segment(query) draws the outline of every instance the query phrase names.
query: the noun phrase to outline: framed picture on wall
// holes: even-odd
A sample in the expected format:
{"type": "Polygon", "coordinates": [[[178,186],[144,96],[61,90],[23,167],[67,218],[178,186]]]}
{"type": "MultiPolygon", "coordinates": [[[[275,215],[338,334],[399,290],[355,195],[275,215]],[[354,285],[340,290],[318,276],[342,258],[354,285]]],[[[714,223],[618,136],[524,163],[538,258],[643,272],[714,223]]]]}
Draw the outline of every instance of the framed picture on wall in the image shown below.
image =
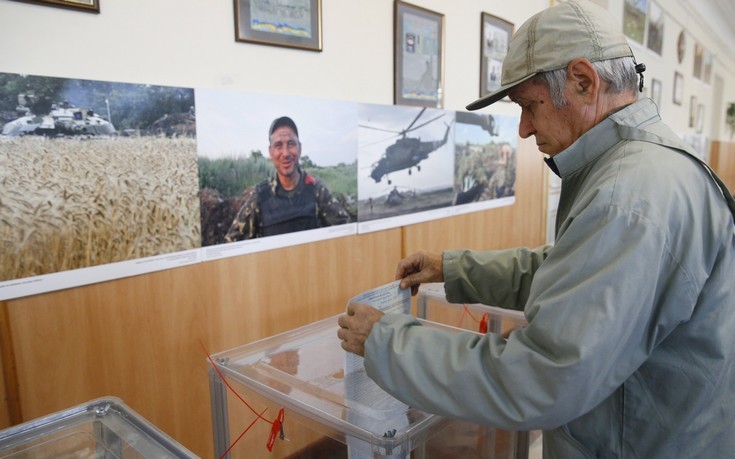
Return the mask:
{"type": "Polygon", "coordinates": [[[395,6],[394,43],[394,103],[398,105],[409,105],[441,108],[443,104],[444,21],[444,15],[433,11],[396,0],[395,6]]]}
{"type": "Polygon", "coordinates": [[[665,17],[662,10],[656,2],[651,2],[649,6],[648,22],[647,47],[657,54],[662,55],[664,31],[664,21],[665,17]]]}
{"type": "Polygon", "coordinates": [[[704,104],[699,103],[697,111],[696,128],[696,132],[700,134],[703,132],[704,118],[704,111],[705,107],[704,104]]]}
{"type": "Polygon", "coordinates": [[[296,48],[314,51],[322,51],[321,0],[281,0],[274,2],[267,0],[234,0],[235,16],[235,29],[236,41],[296,48]]]}
{"type": "Polygon", "coordinates": [[[481,15],[481,40],[480,97],[483,97],[500,87],[502,68],[502,63],[508,51],[508,43],[513,33],[514,27],[513,23],[484,12],[481,15]]]}
{"type": "Polygon", "coordinates": [[[99,13],[100,11],[99,0],[16,0],[27,3],[31,3],[50,6],[72,9],[77,10],[94,13],[99,13]]]}
{"type": "Polygon", "coordinates": [[[673,103],[678,105],[682,105],[683,93],[683,85],[684,83],[683,76],[679,71],[675,71],[674,79],[673,92],[673,103]]]}
{"type": "Polygon", "coordinates": [[[623,5],[623,31],[625,35],[639,43],[644,44],[644,39],[646,26],[649,0],[624,0],[623,5]]]}
{"type": "Polygon", "coordinates": [[[704,50],[703,46],[698,43],[695,43],[694,54],[694,59],[693,76],[698,79],[702,79],[703,67],[704,50]]]}
{"type": "Polygon", "coordinates": [[[697,96],[693,95],[690,98],[689,124],[689,127],[695,127],[698,107],[697,106],[697,96]]]}
{"type": "Polygon", "coordinates": [[[651,83],[651,98],[658,107],[661,108],[661,92],[662,90],[661,85],[661,81],[655,78],[652,78],[651,83]]]}
{"type": "Polygon", "coordinates": [[[677,58],[679,63],[682,63],[685,56],[686,50],[686,39],[685,32],[682,30],[679,35],[677,41],[677,58]]]}

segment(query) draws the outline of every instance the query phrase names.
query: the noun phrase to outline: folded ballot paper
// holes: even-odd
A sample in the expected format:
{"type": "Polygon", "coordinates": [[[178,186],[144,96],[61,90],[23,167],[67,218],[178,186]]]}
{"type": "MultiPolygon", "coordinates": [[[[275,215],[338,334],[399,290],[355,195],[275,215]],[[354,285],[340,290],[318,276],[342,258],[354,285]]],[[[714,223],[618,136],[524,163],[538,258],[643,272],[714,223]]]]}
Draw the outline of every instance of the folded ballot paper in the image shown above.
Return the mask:
{"type": "MultiPolygon", "coordinates": [[[[411,307],[411,302],[410,289],[400,289],[399,286],[400,281],[395,281],[364,292],[356,296],[349,300],[348,305],[358,303],[374,307],[385,313],[410,313],[411,307]]],[[[349,374],[357,372],[364,371],[364,365],[363,358],[351,353],[347,353],[347,359],[345,365],[345,374],[349,374]]]]}
{"type": "MultiPolygon", "coordinates": [[[[364,367],[364,359],[356,354],[345,352],[345,402],[351,408],[350,412],[354,413],[351,421],[374,433],[388,437],[401,430],[409,424],[406,414],[409,407],[384,391],[367,376],[364,367]]],[[[410,289],[400,290],[399,285],[399,280],[362,293],[351,299],[348,304],[359,303],[372,306],[386,313],[396,312],[405,313],[410,313],[411,307],[410,289]]],[[[372,457],[370,445],[354,438],[347,438],[349,459],[359,459],[372,457]]],[[[402,455],[394,456],[390,455],[384,457],[403,457],[402,455]]]]}

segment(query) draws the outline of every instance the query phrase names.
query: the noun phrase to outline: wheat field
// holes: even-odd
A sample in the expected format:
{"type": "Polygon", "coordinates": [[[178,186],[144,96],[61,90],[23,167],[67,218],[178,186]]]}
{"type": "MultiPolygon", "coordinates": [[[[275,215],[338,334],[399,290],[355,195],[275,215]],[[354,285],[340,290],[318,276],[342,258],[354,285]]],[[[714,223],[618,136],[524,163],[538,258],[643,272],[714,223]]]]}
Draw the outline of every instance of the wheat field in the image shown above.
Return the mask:
{"type": "Polygon", "coordinates": [[[42,137],[27,136],[15,138],[0,138],[0,281],[15,279],[174,252],[201,247],[196,141],[192,138],[139,137],[135,138],[78,139],[71,138],[51,139],[42,137]]]}

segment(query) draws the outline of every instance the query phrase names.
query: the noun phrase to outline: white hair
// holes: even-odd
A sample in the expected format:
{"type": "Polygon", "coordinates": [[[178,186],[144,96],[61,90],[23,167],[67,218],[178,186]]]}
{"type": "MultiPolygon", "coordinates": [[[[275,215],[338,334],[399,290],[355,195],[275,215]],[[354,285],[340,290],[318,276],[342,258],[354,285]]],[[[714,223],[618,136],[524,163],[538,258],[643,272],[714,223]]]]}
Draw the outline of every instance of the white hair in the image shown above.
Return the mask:
{"type": "MultiPolygon", "coordinates": [[[[636,93],[637,88],[638,76],[635,70],[635,61],[631,56],[598,61],[592,63],[601,79],[608,83],[609,87],[608,91],[613,94],[620,94],[626,92],[636,93]]],[[[553,105],[557,108],[565,107],[568,103],[563,91],[564,86],[567,76],[567,69],[565,68],[544,72],[535,77],[536,81],[544,83],[549,90],[553,105]]]]}

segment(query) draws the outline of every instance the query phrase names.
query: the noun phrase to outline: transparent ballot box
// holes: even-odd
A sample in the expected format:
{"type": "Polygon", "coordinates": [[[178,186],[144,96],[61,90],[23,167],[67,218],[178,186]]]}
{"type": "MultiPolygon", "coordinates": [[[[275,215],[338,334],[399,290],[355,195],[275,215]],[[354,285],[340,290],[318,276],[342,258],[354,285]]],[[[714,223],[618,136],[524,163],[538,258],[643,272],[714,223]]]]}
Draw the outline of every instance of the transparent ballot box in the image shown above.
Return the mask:
{"type": "MultiPolygon", "coordinates": [[[[499,333],[505,336],[513,330],[527,325],[523,311],[510,310],[478,303],[464,304],[447,302],[443,283],[429,283],[420,285],[415,304],[415,313],[417,317],[463,329],[483,333],[490,332],[499,333]]],[[[475,441],[484,456],[471,456],[476,457],[513,458],[532,458],[541,457],[541,431],[521,432],[510,432],[460,421],[456,421],[452,428],[465,436],[475,436],[475,441]]],[[[453,430],[447,429],[431,440],[440,443],[452,441],[453,430]]]]}
{"type": "MultiPolygon", "coordinates": [[[[284,333],[212,355],[212,361],[217,368],[210,367],[215,458],[222,456],[250,423],[254,423],[245,435],[254,435],[260,451],[243,451],[236,442],[227,455],[234,457],[345,458],[393,458],[496,457],[491,449],[478,447],[478,427],[423,412],[405,405],[386,393],[367,377],[364,368],[352,372],[353,359],[362,359],[341,349],[337,333],[337,315],[284,333]],[[283,427],[286,441],[276,440],[271,454],[265,450],[266,440],[272,428],[271,424],[282,407],[285,413],[283,427]],[[444,440],[436,443],[437,434],[445,431],[452,434],[444,440]],[[266,422],[255,421],[262,410],[266,422]],[[294,422],[302,427],[296,429],[294,422]]],[[[464,330],[420,319],[424,325],[459,332],[464,330]]],[[[482,428],[484,434],[490,434],[492,429],[482,428]]]]}
{"type": "Polygon", "coordinates": [[[103,458],[107,459],[120,458],[194,458],[198,457],[128,407],[116,396],[98,399],[0,431],[0,458],[103,458]]]}

